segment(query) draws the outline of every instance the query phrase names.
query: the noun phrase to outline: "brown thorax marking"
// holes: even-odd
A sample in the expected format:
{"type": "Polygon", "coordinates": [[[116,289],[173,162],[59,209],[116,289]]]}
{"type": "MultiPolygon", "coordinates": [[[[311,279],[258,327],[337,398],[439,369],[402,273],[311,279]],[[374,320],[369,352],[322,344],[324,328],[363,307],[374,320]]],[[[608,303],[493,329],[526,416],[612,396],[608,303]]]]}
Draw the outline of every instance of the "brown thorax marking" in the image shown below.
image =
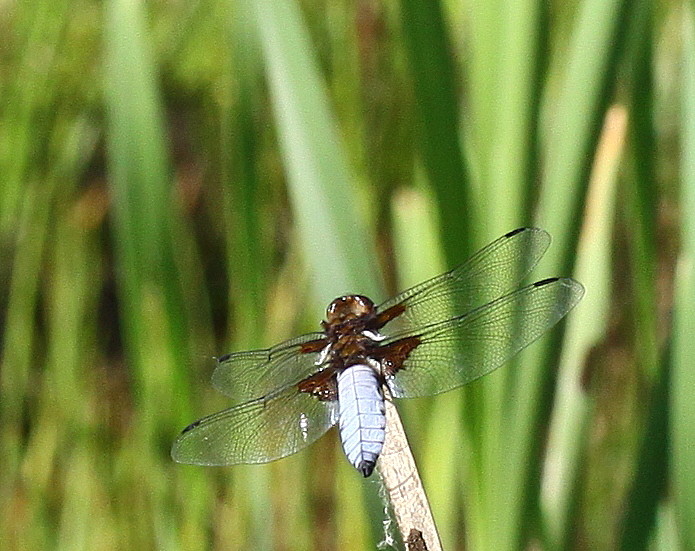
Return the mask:
{"type": "Polygon", "coordinates": [[[297,387],[299,391],[310,394],[321,401],[333,401],[337,399],[337,382],[335,376],[336,370],[330,366],[317,372],[300,382],[297,387]]]}
{"type": "Polygon", "coordinates": [[[422,343],[420,336],[410,336],[393,342],[385,346],[379,347],[372,351],[371,357],[380,362],[384,375],[389,376],[393,375],[403,368],[403,364],[413,350],[422,343]]]}
{"type": "Polygon", "coordinates": [[[327,357],[321,359],[339,369],[348,367],[357,363],[365,362],[375,345],[376,317],[376,309],[374,303],[367,297],[360,295],[347,295],[334,299],[327,308],[326,319],[322,324],[329,346],[327,357]]]}
{"type": "Polygon", "coordinates": [[[405,311],[404,304],[398,304],[378,314],[374,303],[368,297],[360,295],[347,295],[334,299],[327,308],[326,321],[321,322],[326,337],[305,343],[302,347],[302,353],[320,352],[317,364],[324,367],[298,384],[299,391],[311,394],[321,400],[335,400],[337,396],[336,372],[359,363],[371,363],[375,360],[379,362],[384,376],[391,376],[401,369],[408,356],[422,341],[416,336],[404,338],[385,346],[379,346],[379,340],[385,338],[378,334],[379,329],[405,311]]]}

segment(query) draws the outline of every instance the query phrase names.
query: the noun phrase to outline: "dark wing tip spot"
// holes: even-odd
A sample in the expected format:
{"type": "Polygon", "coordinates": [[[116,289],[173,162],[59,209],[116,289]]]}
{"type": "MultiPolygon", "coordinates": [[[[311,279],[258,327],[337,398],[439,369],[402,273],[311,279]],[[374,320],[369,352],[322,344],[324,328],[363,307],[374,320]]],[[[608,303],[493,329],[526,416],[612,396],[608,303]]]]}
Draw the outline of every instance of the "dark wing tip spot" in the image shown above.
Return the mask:
{"type": "Polygon", "coordinates": [[[231,354],[225,354],[216,359],[218,363],[222,363],[224,362],[230,358],[231,354]]]}
{"type": "Polygon", "coordinates": [[[188,432],[196,427],[200,424],[200,420],[199,420],[192,423],[186,427],[182,430],[181,434],[184,434],[188,432]]]}
{"type": "Polygon", "coordinates": [[[509,238],[528,229],[530,229],[526,227],[521,227],[511,231],[506,234],[505,235],[506,238],[509,238]]]}
{"type": "Polygon", "coordinates": [[[536,287],[540,287],[554,282],[559,281],[560,278],[556,277],[551,277],[553,278],[548,278],[534,283],[533,285],[536,287]]]}
{"type": "Polygon", "coordinates": [[[540,228],[532,226],[525,226],[513,230],[505,234],[503,237],[510,238],[516,235],[525,231],[532,231],[536,232],[547,233],[540,228]]]}

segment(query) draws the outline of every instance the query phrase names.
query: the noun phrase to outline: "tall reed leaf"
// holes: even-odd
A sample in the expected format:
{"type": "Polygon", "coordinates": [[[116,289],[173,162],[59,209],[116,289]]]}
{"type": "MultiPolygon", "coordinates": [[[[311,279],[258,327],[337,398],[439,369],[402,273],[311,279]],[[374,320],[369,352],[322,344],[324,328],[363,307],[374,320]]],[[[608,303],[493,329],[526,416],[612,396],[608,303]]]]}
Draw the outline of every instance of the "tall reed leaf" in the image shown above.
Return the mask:
{"type": "Polygon", "coordinates": [[[695,439],[695,417],[692,410],[695,373],[693,362],[695,355],[695,300],[695,200],[695,13],[691,6],[682,6],[686,13],[683,21],[684,41],[683,56],[682,119],[681,172],[682,183],[681,234],[681,253],[679,257],[675,291],[674,342],[672,386],[672,435],[673,443],[672,468],[677,519],[682,549],[695,548],[695,452],[693,446],[695,439]]]}
{"type": "Polygon", "coordinates": [[[354,177],[348,168],[324,83],[318,72],[308,35],[295,0],[254,0],[256,17],[266,62],[267,71],[289,187],[305,263],[309,266],[314,294],[319,304],[327,304],[335,297],[348,292],[359,292],[376,297],[381,287],[376,268],[371,259],[376,258],[368,231],[357,208],[354,177]]]}

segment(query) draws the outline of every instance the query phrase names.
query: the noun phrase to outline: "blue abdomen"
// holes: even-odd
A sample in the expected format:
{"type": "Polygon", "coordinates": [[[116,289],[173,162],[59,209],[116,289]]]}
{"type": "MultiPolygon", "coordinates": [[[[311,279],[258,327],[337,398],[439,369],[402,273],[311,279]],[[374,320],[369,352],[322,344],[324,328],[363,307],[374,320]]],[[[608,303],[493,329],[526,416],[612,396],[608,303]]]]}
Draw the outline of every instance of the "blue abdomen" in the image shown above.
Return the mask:
{"type": "Polygon", "coordinates": [[[356,468],[366,477],[370,475],[382,449],[385,437],[385,409],[383,396],[378,379],[374,370],[369,365],[353,365],[338,374],[339,424],[341,439],[344,451],[350,462],[356,468]]]}

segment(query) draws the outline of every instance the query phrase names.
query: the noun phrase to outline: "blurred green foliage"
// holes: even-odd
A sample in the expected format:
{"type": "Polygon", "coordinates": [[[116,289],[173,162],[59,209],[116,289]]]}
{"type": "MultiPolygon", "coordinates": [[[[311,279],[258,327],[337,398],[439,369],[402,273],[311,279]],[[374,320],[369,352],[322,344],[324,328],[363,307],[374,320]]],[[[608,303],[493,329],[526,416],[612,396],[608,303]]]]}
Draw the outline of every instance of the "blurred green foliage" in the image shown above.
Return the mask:
{"type": "Polygon", "coordinates": [[[364,481],[343,459],[333,432],[304,452],[270,465],[207,469],[175,465],[168,450],[179,429],[196,418],[226,406],[208,383],[216,355],[268,344],[317,327],[329,299],[349,291],[370,294],[377,300],[446,268],[501,234],[522,225],[540,225],[555,239],[537,275],[577,277],[588,293],[562,329],[527,350],[519,361],[460,391],[399,404],[446,549],[686,549],[695,547],[695,419],[692,412],[695,365],[695,46],[692,2],[629,0],[420,2],[252,0],[174,2],[19,0],[0,4],[0,386],[0,540],[3,549],[372,549],[385,538],[378,481],[364,481]]]}

